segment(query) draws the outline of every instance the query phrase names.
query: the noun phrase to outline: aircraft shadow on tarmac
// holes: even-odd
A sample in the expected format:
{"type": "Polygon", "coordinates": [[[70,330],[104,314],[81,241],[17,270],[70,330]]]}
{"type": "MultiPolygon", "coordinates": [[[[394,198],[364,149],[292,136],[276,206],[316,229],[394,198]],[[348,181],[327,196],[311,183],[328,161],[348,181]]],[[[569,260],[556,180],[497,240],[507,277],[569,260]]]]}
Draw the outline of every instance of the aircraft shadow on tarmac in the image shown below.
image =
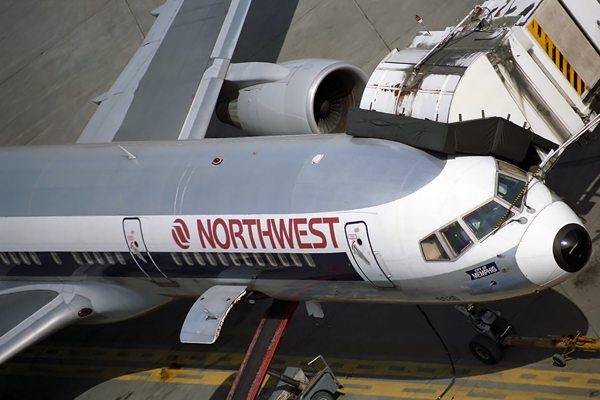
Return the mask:
{"type": "MultiPolygon", "coordinates": [[[[271,300],[258,300],[252,305],[247,299],[236,305],[226,320],[220,337],[214,345],[186,345],[179,343],[179,330],[193,300],[185,299],[168,305],[153,313],[134,319],[113,324],[95,326],[77,325],[59,331],[24,353],[5,363],[0,371],[0,386],[7,397],[0,396],[0,400],[40,398],[39,394],[44,392],[44,399],[73,399],[101,384],[119,376],[158,368],[235,370],[240,364],[225,366],[216,362],[190,361],[189,353],[220,353],[220,359],[234,358],[240,361],[250,342],[260,319],[270,304],[271,300]],[[101,378],[49,377],[38,373],[9,373],[14,365],[32,364],[38,369],[46,365],[68,365],[105,367],[101,378]],[[113,359],[79,359],[73,360],[57,358],[49,349],[64,349],[68,352],[88,348],[112,350],[113,359]],[[162,354],[146,362],[138,358],[134,360],[122,355],[129,350],[141,349],[162,354]],[[176,358],[183,353],[188,354],[186,360],[176,358]],[[45,350],[36,352],[37,347],[45,350]]],[[[404,379],[404,377],[382,375],[372,371],[378,362],[391,362],[448,365],[441,373],[423,379],[451,378],[451,370],[446,352],[433,331],[415,305],[395,305],[324,303],[325,319],[314,319],[307,315],[305,307],[301,303],[292,320],[277,352],[276,358],[303,360],[303,364],[320,354],[330,361],[335,372],[341,377],[360,377],[404,379]],[[343,366],[345,360],[354,367],[343,366]]],[[[543,337],[549,335],[574,334],[577,330],[586,335],[588,323],[582,312],[567,298],[551,289],[538,294],[487,304],[491,308],[500,311],[522,336],[543,337]]],[[[468,343],[477,332],[466,320],[464,316],[450,306],[427,305],[422,307],[448,347],[458,372],[457,376],[471,376],[493,371],[473,357],[468,350],[468,343]]],[[[515,368],[544,360],[558,351],[552,349],[515,347],[505,349],[504,359],[492,370],[515,368]]],[[[219,388],[212,398],[223,399],[230,388],[230,381],[219,388]]],[[[409,379],[421,379],[416,376],[409,379]]]]}
{"type": "MultiPolygon", "coordinates": [[[[554,168],[548,172],[545,180],[547,186],[563,197],[564,201],[580,216],[584,216],[590,212],[595,203],[595,195],[600,189],[600,181],[598,177],[600,173],[600,139],[600,128],[596,128],[593,132],[579,140],[577,144],[567,148],[554,168]]],[[[600,229],[600,227],[592,227],[591,232],[596,230],[592,228],[600,229]]]]}

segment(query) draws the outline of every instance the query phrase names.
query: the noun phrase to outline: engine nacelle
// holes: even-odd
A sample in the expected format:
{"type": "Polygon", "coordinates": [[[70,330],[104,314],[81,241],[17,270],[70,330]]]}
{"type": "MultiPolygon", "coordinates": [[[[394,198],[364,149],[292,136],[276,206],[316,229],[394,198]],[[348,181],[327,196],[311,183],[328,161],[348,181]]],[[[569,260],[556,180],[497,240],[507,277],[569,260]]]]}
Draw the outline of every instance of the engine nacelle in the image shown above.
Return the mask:
{"type": "Polygon", "coordinates": [[[251,135],[269,135],[327,133],[335,133],[345,131],[348,109],[359,105],[368,77],[365,72],[355,66],[341,61],[322,59],[305,59],[276,64],[250,63],[232,65],[226,79],[238,88],[237,97],[217,104],[217,114],[220,120],[238,127],[251,135]]]}

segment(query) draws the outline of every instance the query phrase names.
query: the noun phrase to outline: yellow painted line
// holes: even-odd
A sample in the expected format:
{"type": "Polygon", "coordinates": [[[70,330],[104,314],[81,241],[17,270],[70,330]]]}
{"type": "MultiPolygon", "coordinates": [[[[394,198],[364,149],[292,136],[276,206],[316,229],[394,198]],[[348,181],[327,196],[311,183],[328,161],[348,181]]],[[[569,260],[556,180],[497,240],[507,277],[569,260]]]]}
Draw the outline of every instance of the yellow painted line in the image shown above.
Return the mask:
{"type": "Polygon", "coordinates": [[[113,367],[85,365],[51,365],[35,364],[17,363],[10,361],[3,365],[0,370],[0,374],[5,375],[45,376],[48,377],[73,377],[82,378],[86,377],[94,379],[111,379],[123,375],[136,373],[143,374],[147,374],[146,370],[127,367],[113,367]]]}
{"type": "Polygon", "coordinates": [[[159,368],[148,370],[136,370],[135,368],[119,367],[69,365],[33,366],[29,364],[22,364],[12,363],[11,367],[0,370],[0,374],[5,375],[21,374],[31,376],[85,378],[105,380],[112,380],[159,382],[213,385],[231,385],[236,372],[234,371],[223,371],[191,369],[177,369],[159,368]]]}
{"type": "Polygon", "coordinates": [[[547,386],[572,388],[574,387],[588,389],[600,389],[600,373],[577,373],[558,371],[550,371],[521,368],[502,371],[502,377],[490,375],[479,378],[491,381],[501,382],[524,383],[547,386]]]}
{"type": "Polygon", "coordinates": [[[187,370],[159,369],[149,370],[149,375],[132,374],[115,377],[114,380],[133,381],[158,382],[189,384],[198,384],[220,386],[224,385],[229,387],[233,382],[234,372],[228,371],[187,370]]]}
{"type": "Polygon", "coordinates": [[[19,354],[19,357],[36,358],[63,359],[68,359],[102,361],[115,361],[126,360],[130,362],[153,363],[176,363],[181,365],[198,364],[226,366],[239,366],[244,358],[244,354],[240,353],[228,353],[193,351],[179,351],[175,352],[167,350],[155,349],[124,349],[80,347],[76,348],[70,347],[38,346],[34,346],[29,349],[19,354]]]}
{"type": "MultiPolygon", "coordinates": [[[[386,381],[367,379],[340,379],[340,382],[346,387],[341,391],[344,393],[371,396],[407,397],[414,398],[431,399],[439,397],[448,385],[433,384],[425,382],[421,384],[392,381],[386,381]]],[[[590,398],[586,395],[582,395],[546,393],[542,393],[535,391],[525,391],[521,388],[515,389],[493,389],[477,386],[465,386],[458,380],[455,385],[444,397],[457,400],[461,399],[470,400],[497,398],[495,399],[516,400],[532,400],[542,398],[546,399],[567,400],[585,399],[590,398]]]]}
{"type": "MultiPolygon", "coordinates": [[[[237,370],[242,362],[244,355],[240,353],[200,352],[175,352],[164,350],[140,349],[90,348],[72,348],[45,346],[35,346],[19,356],[29,358],[70,359],[92,361],[106,361],[117,362],[121,361],[171,365],[175,363],[183,366],[192,365],[202,368],[215,368],[237,370]]],[[[456,365],[460,379],[555,387],[591,389],[599,389],[600,373],[590,373],[568,372],[560,369],[552,370],[541,370],[530,368],[503,369],[483,366],[477,367],[456,365]]],[[[327,360],[337,376],[362,376],[403,379],[436,379],[451,378],[451,370],[448,364],[364,360],[329,358],[327,360]]],[[[77,371],[83,369],[100,369],[97,376],[105,377],[116,377],[115,371],[120,371],[119,376],[129,374],[141,368],[73,366],[47,364],[48,368],[68,369],[60,372],[61,376],[80,376],[77,371]]],[[[5,370],[0,369],[0,374],[12,373],[38,375],[37,364],[20,364],[10,361],[4,365],[5,370]]],[[[276,356],[271,368],[283,369],[288,366],[300,366],[310,371],[311,367],[306,367],[307,357],[288,357],[276,356]]],[[[55,373],[42,370],[39,374],[48,374],[55,373]]]]}
{"type": "Polygon", "coordinates": [[[587,86],[566,59],[550,38],[534,18],[528,26],[528,30],[545,51],[551,59],[578,93],[580,96],[587,88],[587,86]]]}
{"type": "MultiPolygon", "coordinates": [[[[58,376],[69,376],[75,378],[100,378],[124,381],[153,382],[221,386],[231,386],[236,372],[198,369],[175,369],[161,368],[132,372],[131,369],[106,367],[98,369],[98,373],[88,377],[85,371],[93,371],[96,367],[66,366],[56,366],[45,372],[41,371],[29,373],[33,375],[58,376]]],[[[361,378],[338,378],[344,386],[342,393],[370,396],[407,397],[418,399],[429,399],[439,397],[448,385],[433,383],[425,380],[421,382],[409,382],[394,380],[366,379],[361,378]]],[[[513,390],[509,389],[494,389],[482,387],[481,377],[472,377],[468,378],[459,378],[454,386],[447,395],[448,398],[471,400],[494,398],[508,400],[532,400],[539,398],[561,400],[576,400],[589,398],[585,396],[578,396],[568,393],[563,394],[541,393],[533,386],[527,391],[521,386],[513,390]],[[466,386],[467,381],[472,385],[466,386]]],[[[18,364],[24,372],[33,368],[30,364],[18,364]]],[[[492,381],[496,380],[494,376],[486,376],[487,380],[492,381]]]]}

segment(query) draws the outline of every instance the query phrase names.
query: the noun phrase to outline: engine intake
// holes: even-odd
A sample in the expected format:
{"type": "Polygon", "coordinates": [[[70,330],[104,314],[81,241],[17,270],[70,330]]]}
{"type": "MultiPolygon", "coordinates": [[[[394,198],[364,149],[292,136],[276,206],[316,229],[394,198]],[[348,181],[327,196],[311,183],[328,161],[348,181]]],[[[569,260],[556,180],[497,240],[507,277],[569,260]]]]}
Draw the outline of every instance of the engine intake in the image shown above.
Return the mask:
{"type": "Polygon", "coordinates": [[[221,121],[237,126],[249,134],[258,136],[265,135],[300,134],[319,133],[338,133],[344,131],[349,108],[358,106],[368,78],[365,72],[353,65],[341,61],[321,59],[309,59],[292,61],[275,65],[255,63],[237,64],[232,73],[225,79],[239,88],[235,98],[217,104],[217,115],[221,121]],[[251,82],[250,86],[245,86],[245,82],[251,82]],[[267,78],[272,75],[272,79],[267,78]]]}

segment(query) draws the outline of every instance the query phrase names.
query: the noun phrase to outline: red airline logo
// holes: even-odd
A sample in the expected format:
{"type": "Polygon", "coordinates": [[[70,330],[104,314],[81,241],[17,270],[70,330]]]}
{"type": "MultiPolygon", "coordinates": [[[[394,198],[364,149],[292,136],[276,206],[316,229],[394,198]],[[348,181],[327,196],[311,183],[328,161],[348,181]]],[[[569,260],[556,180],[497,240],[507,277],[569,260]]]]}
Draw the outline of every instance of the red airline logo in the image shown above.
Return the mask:
{"type": "Polygon", "coordinates": [[[176,219],[173,224],[172,229],[172,235],[174,240],[179,247],[185,250],[190,247],[190,235],[189,230],[185,222],[181,219],[176,219]]]}
{"type": "MultiPolygon", "coordinates": [[[[273,218],[264,220],[258,219],[225,219],[221,218],[211,219],[197,219],[197,226],[200,243],[203,248],[228,250],[232,249],[323,249],[331,246],[338,248],[335,232],[335,225],[339,223],[339,217],[330,217],[326,218],[273,218]]],[[[188,228],[183,220],[178,219],[173,222],[172,235],[177,245],[183,249],[188,249],[190,245],[190,236],[188,228]]]]}

